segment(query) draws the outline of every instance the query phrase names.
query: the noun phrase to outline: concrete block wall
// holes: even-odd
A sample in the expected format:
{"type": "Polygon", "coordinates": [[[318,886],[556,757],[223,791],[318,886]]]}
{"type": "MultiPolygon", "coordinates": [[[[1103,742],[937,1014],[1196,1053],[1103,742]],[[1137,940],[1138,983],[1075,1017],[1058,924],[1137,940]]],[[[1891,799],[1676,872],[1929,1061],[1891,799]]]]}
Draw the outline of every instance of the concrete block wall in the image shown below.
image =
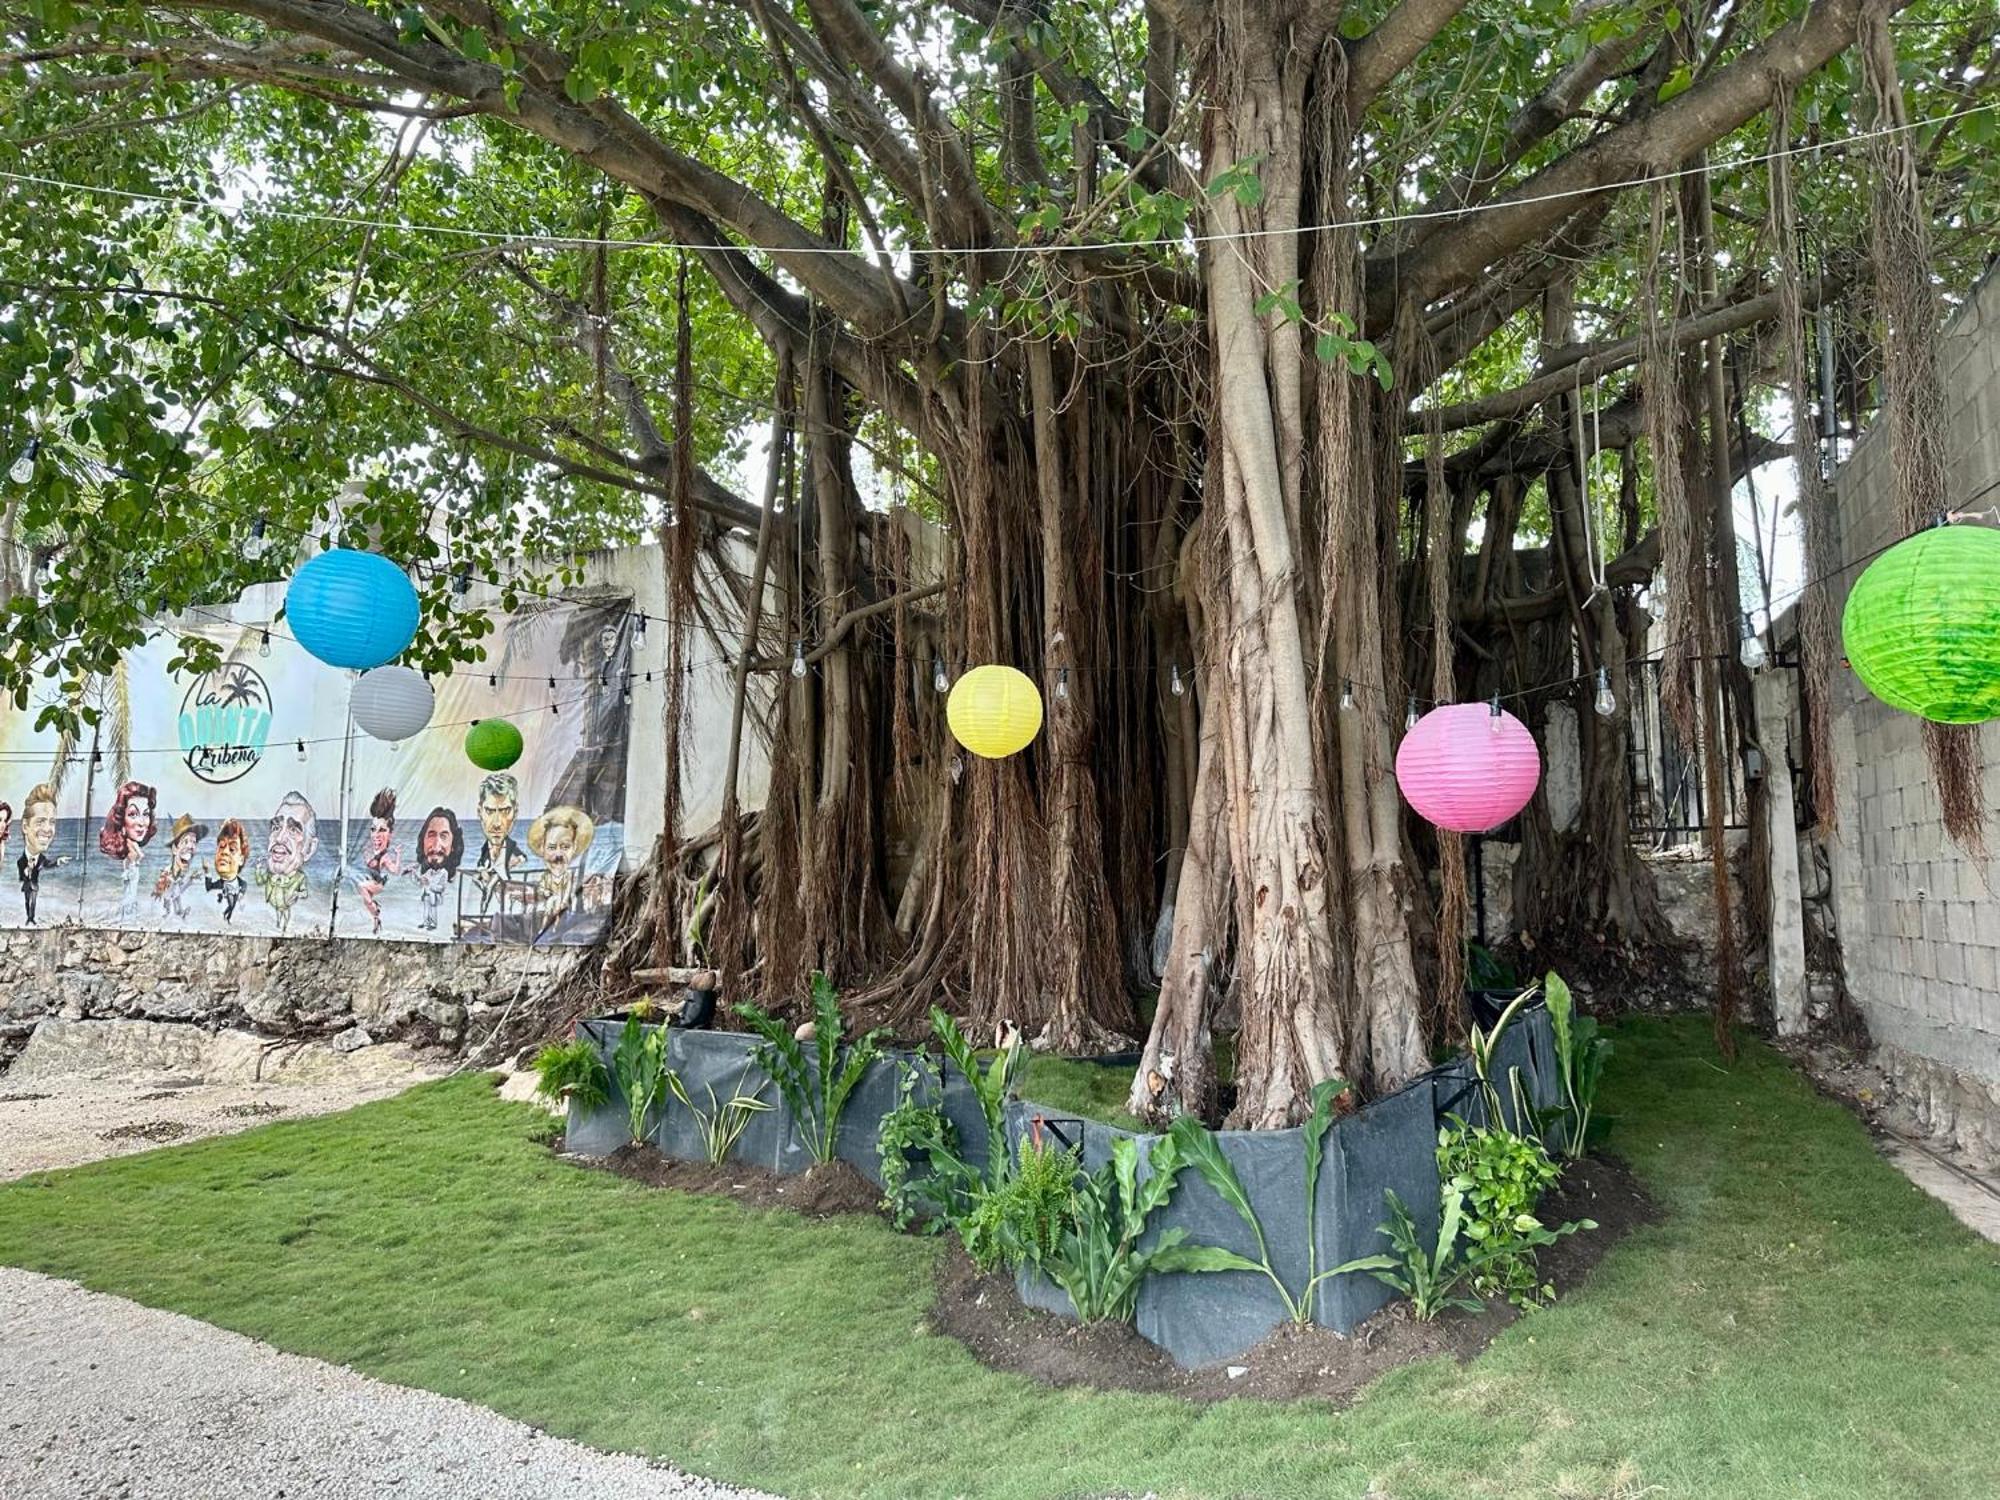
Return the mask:
{"type": "MultiPolygon", "coordinates": [[[[1839,770],[1839,832],[1832,849],[1835,909],[1848,990],[1868,1022],[1883,1068],[1903,1089],[1928,1127],[1984,1160],[2000,1159],[2000,815],[2000,724],[1977,729],[1991,854],[1982,858],[1957,846],[1945,831],[1917,720],[1878,703],[1849,672],[1835,678],[1834,760],[1839,770]]],[[[1976,287],[1947,329],[1940,349],[1950,424],[1948,494],[1953,503],[1984,509],[2000,502],[2000,490],[1972,499],[2000,480],[2000,267],[1976,287]]],[[[1843,560],[1856,560],[1896,540],[1902,530],[1894,509],[1887,423],[1877,421],[1839,473],[1837,493],[1843,560]]]]}

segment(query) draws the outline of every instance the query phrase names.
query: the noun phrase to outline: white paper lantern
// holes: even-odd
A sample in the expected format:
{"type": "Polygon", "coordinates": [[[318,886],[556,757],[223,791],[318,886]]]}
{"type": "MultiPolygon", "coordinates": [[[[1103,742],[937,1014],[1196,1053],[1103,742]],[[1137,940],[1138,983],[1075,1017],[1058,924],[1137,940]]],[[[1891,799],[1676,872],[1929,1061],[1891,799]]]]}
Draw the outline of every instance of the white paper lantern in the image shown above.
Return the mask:
{"type": "Polygon", "coordinates": [[[373,738],[394,742],[411,737],[429,725],[435,706],[434,692],[421,674],[404,666],[383,666],[364,673],[355,684],[351,696],[351,710],[355,723],[373,738]]]}

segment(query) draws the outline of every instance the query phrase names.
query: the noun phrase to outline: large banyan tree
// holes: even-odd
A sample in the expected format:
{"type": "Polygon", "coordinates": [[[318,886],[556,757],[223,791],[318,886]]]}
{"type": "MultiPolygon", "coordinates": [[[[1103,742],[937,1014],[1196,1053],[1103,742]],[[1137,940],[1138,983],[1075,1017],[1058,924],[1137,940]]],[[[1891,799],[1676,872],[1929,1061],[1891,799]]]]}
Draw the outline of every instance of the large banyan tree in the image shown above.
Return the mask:
{"type": "MultiPolygon", "coordinates": [[[[9,684],[82,682],[155,611],[226,594],[258,573],[237,544],[253,529],[309,526],[334,483],[368,460],[347,520],[423,570],[433,666],[474,655],[481,626],[454,581],[653,529],[675,612],[731,660],[739,698],[720,825],[689,828],[677,805],[606,962],[606,979],[710,956],[737,990],[784,999],[817,967],[892,1016],[935,1002],[1075,1048],[1141,1029],[1131,995],[1160,986],[1133,1103],[1156,1114],[1215,1108],[1211,1028],[1236,1029],[1235,1122],[1287,1124],[1323,1077],[1395,1086],[1454,1024],[1466,851],[1404,815],[1391,768],[1407,706],[1502,695],[1531,721],[1553,700],[1578,704],[1582,815],[1560,830],[1539,800],[1523,820],[1516,923],[1541,938],[1644,949],[1664,936],[1649,878],[1627,839],[1624,668],[1644,619],[1635,595],[1663,572],[1668,715],[1722,775],[1721,724],[1755,725],[1735,648],[1742,588],[1729,492],[1744,471],[1791,450],[1816,477],[1819,449],[1790,415],[1852,426],[1882,365],[1866,194],[1886,172],[1931,219],[1896,314],[1935,313],[1927,261],[1963,265],[1991,224],[1993,15],[1984,0],[1115,0],[692,0],[680,5],[293,0],[91,5],[5,4],[0,289],[10,435],[47,439],[5,516],[9,684]],[[1047,730],[1015,759],[968,761],[946,738],[939,683],[980,662],[1011,662],[1043,687],[1047,730]],[[752,734],[768,746],[770,793],[745,813],[737,768],[752,734]],[[1913,65],[1863,80],[1853,49],[1869,40],[1913,65]],[[1621,686],[1617,713],[1587,712],[1599,669],[1621,686]]],[[[1824,487],[1805,486],[1809,538],[1826,523],[1824,487]]]]}

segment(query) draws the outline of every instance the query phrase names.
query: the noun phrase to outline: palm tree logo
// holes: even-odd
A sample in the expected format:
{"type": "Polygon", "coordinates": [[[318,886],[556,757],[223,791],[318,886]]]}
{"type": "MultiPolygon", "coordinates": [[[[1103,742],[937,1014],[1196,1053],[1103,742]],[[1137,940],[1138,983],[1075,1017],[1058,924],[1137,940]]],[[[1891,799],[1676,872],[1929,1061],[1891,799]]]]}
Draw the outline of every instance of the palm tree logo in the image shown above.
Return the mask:
{"type": "Polygon", "coordinates": [[[218,675],[221,679],[214,691],[212,701],[219,706],[263,707],[267,701],[268,691],[261,677],[245,663],[234,662],[226,665],[218,675]]]}
{"type": "Polygon", "coordinates": [[[270,689],[262,675],[246,661],[226,660],[217,670],[194,681],[186,694],[176,723],[184,762],[192,775],[211,784],[224,784],[242,777],[262,759],[268,739],[272,715],[270,689]]]}

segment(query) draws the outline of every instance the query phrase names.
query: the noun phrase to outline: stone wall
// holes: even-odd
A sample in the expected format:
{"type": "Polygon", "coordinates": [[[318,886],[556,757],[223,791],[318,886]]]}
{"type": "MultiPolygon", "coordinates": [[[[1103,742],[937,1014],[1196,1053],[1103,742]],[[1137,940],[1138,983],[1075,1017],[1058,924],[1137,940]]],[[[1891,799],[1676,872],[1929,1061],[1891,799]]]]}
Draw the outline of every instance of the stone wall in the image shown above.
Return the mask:
{"type": "MultiPolygon", "coordinates": [[[[1979,858],[1960,848],[1946,835],[1917,720],[1880,704],[1845,671],[1835,675],[1834,761],[1840,772],[1839,834],[1831,851],[1834,906],[1849,991],[1879,1047],[1878,1064],[1905,1090],[1926,1125],[1984,1158],[2000,1157],[2000,856],[1979,858]]],[[[1950,424],[1948,494],[1954,504],[1990,508],[2000,494],[1979,494],[2000,479],[2000,271],[1990,271],[1946,330],[1941,351],[1950,424]]],[[[1897,539],[1887,428],[1880,422],[1858,445],[1837,479],[1843,560],[1854,561],[1897,539]]],[[[2000,724],[1979,728],[1989,846],[2000,852],[2000,724]]]]}
{"type": "Polygon", "coordinates": [[[0,983],[0,1068],[13,1059],[44,1015],[70,1020],[147,1020],[194,1025],[210,1032],[235,1027],[271,1036],[325,1036],[347,1047],[399,1037],[457,1045],[495,1025],[509,1003],[574,962],[595,962],[589,950],[216,936],[114,931],[71,927],[0,933],[6,980],[0,983]]]}

